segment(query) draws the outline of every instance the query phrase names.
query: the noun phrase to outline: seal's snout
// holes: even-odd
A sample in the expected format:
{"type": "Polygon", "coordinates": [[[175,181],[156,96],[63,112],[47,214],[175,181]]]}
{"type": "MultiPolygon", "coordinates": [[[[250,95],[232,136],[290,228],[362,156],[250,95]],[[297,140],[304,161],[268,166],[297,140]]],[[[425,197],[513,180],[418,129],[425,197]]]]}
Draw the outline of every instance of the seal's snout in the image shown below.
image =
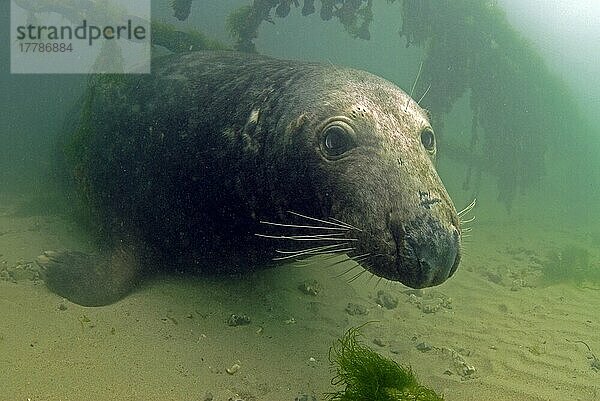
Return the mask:
{"type": "Polygon", "coordinates": [[[442,283],[451,276],[452,276],[457,269],[460,261],[460,247],[458,230],[452,226],[451,229],[441,233],[429,243],[429,247],[419,249],[415,253],[423,267],[421,275],[423,280],[415,284],[424,287],[437,285],[442,283]]]}
{"type": "Polygon", "coordinates": [[[392,224],[390,228],[396,243],[396,269],[399,281],[408,286],[415,288],[421,288],[433,286],[443,283],[447,279],[456,271],[460,261],[460,237],[459,230],[452,225],[446,227],[438,220],[428,216],[412,221],[407,224],[392,224]]]}

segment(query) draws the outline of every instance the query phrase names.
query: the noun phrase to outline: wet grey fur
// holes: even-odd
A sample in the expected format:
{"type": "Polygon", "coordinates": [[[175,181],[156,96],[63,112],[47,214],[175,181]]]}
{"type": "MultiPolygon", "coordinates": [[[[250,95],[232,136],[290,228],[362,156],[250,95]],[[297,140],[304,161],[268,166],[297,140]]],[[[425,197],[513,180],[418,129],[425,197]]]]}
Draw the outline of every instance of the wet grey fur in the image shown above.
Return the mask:
{"type": "MultiPolygon", "coordinates": [[[[424,131],[432,132],[426,114],[409,96],[389,82],[365,72],[323,64],[281,60],[231,52],[196,52],[163,57],[152,65],[152,75],[130,75],[121,80],[100,79],[92,86],[93,96],[90,110],[92,133],[84,145],[88,155],[85,162],[69,167],[70,172],[85,172],[74,179],[107,249],[125,248],[137,254],[133,269],[144,270],[144,255],[181,265],[214,271],[245,271],[267,264],[277,249],[299,249],[328,244],[324,241],[309,244],[258,237],[257,233],[280,235],[316,234],[302,229],[264,225],[261,221],[301,225],[320,225],[287,212],[291,211],[330,222],[337,221],[358,228],[342,232],[353,248],[349,255],[365,255],[362,265],[375,274],[417,288],[441,283],[455,271],[460,258],[460,229],[456,211],[434,168],[435,148],[426,149],[422,137],[424,131]],[[352,142],[345,153],[333,156],[327,153],[324,128],[338,123],[350,129],[345,140],[352,142]]],[[[52,263],[45,263],[55,291],[80,303],[110,303],[127,292],[129,281],[105,299],[82,301],[69,294],[73,286],[61,283],[52,263]]],[[[85,282],[106,280],[96,272],[97,277],[85,277],[85,282]]],[[[61,264],[60,256],[53,258],[54,264],[61,264]]]]}

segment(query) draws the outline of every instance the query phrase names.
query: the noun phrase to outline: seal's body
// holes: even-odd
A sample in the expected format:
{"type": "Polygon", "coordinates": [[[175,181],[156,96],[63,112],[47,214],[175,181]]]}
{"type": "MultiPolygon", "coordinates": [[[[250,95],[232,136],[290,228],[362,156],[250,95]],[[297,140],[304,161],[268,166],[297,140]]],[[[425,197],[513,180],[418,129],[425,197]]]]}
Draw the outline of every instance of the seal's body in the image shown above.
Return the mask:
{"type": "Polygon", "coordinates": [[[365,72],[333,66],[225,52],[198,52],[166,56],[154,62],[151,75],[132,75],[115,78],[99,77],[93,82],[82,110],[82,118],[67,146],[68,171],[108,254],[96,257],[74,252],[47,253],[38,259],[47,270],[47,282],[56,292],[79,303],[96,305],[112,302],[127,292],[144,264],[143,256],[151,253],[182,266],[192,265],[212,270],[241,271],[262,265],[275,256],[285,259],[340,252],[357,258],[365,268],[376,275],[417,288],[439,284],[454,272],[459,264],[460,230],[456,211],[433,166],[435,139],[425,112],[409,96],[389,82],[365,72]]]}

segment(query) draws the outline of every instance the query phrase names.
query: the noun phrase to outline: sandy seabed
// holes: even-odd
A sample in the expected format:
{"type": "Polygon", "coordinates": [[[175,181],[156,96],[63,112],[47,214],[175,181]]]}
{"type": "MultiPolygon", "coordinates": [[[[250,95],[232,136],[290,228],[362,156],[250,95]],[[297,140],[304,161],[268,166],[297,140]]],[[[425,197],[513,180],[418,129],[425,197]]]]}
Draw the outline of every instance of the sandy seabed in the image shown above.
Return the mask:
{"type": "Polygon", "coordinates": [[[348,328],[372,321],[362,329],[364,341],[385,356],[412,367],[422,381],[444,395],[447,401],[477,401],[600,400],[600,372],[592,368],[593,352],[600,356],[600,290],[590,285],[556,284],[542,287],[535,278],[549,252],[568,242],[588,247],[595,263],[600,260],[585,228],[538,223],[525,216],[504,217],[500,220],[478,216],[459,271],[445,285],[416,292],[396,283],[378,282],[365,274],[352,282],[348,281],[358,270],[339,276],[351,266],[346,263],[327,269],[322,259],[303,267],[287,265],[238,277],[198,277],[166,275],[145,281],[135,292],[113,305],[93,308],[78,306],[48,291],[43,282],[23,271],[43,249],[93,249],[85,233],[62,215],[31,215],[16,213],[20,198],[0,197],[0,271],[5,270],[0,285],[0,400],[225,400],[325,400],[324,393],[335,390],[330,382],[333,375],[328,359],[329,348],[348,328]],[[252,320],[248,325],[230,326],[227,322],[231,314],[246,315],[252,320]],[[303,292],[298,287],[306,281],[320,290],[316,296],[303,292]],[[226,371],[237,363],[240,369],[231,374],[226,371]]]}

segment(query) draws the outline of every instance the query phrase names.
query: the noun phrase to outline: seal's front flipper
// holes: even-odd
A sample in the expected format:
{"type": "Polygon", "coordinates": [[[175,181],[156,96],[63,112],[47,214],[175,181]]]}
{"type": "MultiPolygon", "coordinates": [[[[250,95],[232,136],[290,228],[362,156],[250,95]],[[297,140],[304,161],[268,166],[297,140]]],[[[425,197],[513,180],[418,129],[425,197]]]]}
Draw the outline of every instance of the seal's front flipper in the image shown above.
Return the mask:
{"type": "Polygon", "coordinates": [[[139,269],[139,264],[135,254],[118,247],[111,256],[102,257],[102,256],[75,251],[46,251],[35,260],[44,270],[46,286],[54,292],[61,296],[66,298],[75,303],[85,306],[98,306],[110,304],[124,297],[132,288],[137,280],[139,269]]]}

